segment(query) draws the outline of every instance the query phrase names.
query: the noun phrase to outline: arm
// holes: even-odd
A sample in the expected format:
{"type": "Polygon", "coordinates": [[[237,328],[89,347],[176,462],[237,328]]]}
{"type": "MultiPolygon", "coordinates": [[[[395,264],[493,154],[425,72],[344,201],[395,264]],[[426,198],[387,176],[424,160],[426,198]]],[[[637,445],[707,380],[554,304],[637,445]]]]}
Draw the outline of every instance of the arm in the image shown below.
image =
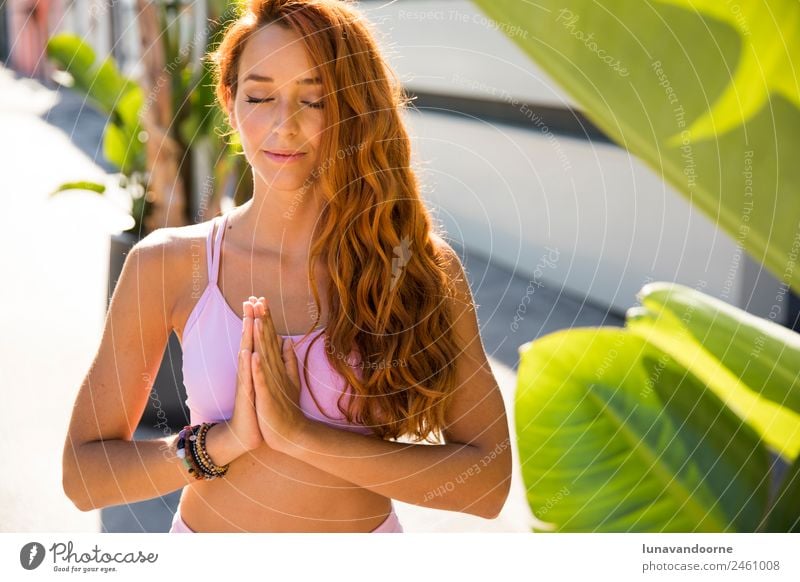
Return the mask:
{"type": "MultiPolygon", "coordinates": [[[[177,435],[151,440],[133,441],[132,436],[145,408],[152,385],[160,364],[171,328],[173,301],[166,291],[177,287],[167,278],[180,276],[180,269],[170,269],[169,228],[149,234],[133,248],[127,257],[110,303],[99,349],[77,395],[63,451],[63,487],[66,494],[81,511],[158,497],[195,481],[175,455],[177,435]]],[[[211,428],[207,436],[207,448],[214,461],[224,465],[240,454],[226,423],[211,428]]]]}
{"type": "Polygon", "coordinates": [[[511,476],[511,447],[506,415],[501,393],[488,363],[479,333],[472,296],[458,256],[448,245],[446,249],[451,259],[451,272],[458,294],[453,301],[454,327],[462,349],[456,364],[457,385],[446,412],[445,445],[397,443],[338,429],[309,420],[293,440],[283,439],[282,452],[379,494],[409,503],[433,508],[464,512],[491,519],[498,515],[508,495],[511,476]]]}

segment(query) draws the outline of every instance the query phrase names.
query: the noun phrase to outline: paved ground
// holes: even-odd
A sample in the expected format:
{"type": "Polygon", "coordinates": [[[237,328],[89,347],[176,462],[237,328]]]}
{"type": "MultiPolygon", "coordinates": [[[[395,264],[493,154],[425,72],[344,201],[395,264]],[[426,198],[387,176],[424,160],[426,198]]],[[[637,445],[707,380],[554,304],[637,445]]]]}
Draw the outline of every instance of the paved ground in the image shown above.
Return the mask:
{"type": "MultiPolygon", "coordinates": [[[[5,139],[0,141],[0,161],[4,183],[0,192],[5,210],[0,216],[0,272],[4,273],[0,314],[0,383],[3,387],[0,426],[2,458],[11,469],[0,483],[0,529],[4,531],[52,531],[166,532],[178,501],[178,492],[154,500],[84,513],[74,508],[61,490],[61,449],[76,391],[97,350],[105,312],[109,233],[120,220],[120,209],[107,200],[87,193],[69,194],[50,200],[46,194],[63,181],[80,178],[102,177],[106,170],[98,150],[105,119],[84,106],[82,97],[69,91],[49,89],[0,67],[0,128],[5,139]]],[[[493,265],[467,249],[460,249],[478,306],[484,344],[504,394],[512,427],[517,347],[533,338],[571,326],[621,325],[620,317],[547,287],[538,288],[518,331],[511,332],[509,325],[529,282],[493,265]]],[[[396,501],[397,512],[407,531],[528,531],[532,520],[526,502],[515,448],[514,480],[511,495],[499,519],[489,521],[458,513],[422,508],[396,501]]],[[[135,438],[160,437],[141,428],[135,438]]]]}

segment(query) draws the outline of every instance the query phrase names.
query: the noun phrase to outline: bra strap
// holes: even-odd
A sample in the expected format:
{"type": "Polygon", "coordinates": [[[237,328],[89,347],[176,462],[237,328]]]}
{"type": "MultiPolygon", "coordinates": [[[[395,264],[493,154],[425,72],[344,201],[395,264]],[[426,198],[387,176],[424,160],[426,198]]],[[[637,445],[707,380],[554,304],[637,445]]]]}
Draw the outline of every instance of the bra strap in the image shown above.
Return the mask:
{"type": "Polygon", "coordinates": [[[210,232],[207,241],[207,248],[208,254],[211,258],[209,264],[208,270],[209,276],[209,284],[216,284],[218,279],[219,266],[220,262],[220,255],[222,236],[224,232],[227,215],[222,215],[215,220],[216,229],[216,235],[214,239],[213,253],[211,253],[211,241],[212,235],[210,232]]]}

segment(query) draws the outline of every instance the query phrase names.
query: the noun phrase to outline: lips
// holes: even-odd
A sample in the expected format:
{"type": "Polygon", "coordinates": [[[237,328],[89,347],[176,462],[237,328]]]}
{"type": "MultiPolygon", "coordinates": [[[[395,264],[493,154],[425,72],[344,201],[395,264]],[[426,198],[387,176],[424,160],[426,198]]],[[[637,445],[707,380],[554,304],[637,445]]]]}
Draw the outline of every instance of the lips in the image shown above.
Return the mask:
{"type": "Polygon", "coordinates": [[[271,160],[279,162],[289,162],[298,160],[304,157],[307,153],[303,152],[295,152],[288,150],[264,150],[265,155],[271,160]]]}

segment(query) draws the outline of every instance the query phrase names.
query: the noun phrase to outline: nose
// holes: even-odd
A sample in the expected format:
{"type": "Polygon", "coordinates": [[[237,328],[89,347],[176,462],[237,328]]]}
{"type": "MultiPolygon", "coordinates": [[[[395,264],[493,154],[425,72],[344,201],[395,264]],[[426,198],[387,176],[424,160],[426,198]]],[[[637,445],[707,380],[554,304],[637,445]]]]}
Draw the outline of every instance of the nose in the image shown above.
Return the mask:
{"type": "Polygon", "coordinates": [[[291,100],[281,100],[277,106],[274,121],[273,132],[279,135],[284,135],[288,136],[295,135],[298,131],[298,117],[296,108],[292,105],[291,100]]]}

